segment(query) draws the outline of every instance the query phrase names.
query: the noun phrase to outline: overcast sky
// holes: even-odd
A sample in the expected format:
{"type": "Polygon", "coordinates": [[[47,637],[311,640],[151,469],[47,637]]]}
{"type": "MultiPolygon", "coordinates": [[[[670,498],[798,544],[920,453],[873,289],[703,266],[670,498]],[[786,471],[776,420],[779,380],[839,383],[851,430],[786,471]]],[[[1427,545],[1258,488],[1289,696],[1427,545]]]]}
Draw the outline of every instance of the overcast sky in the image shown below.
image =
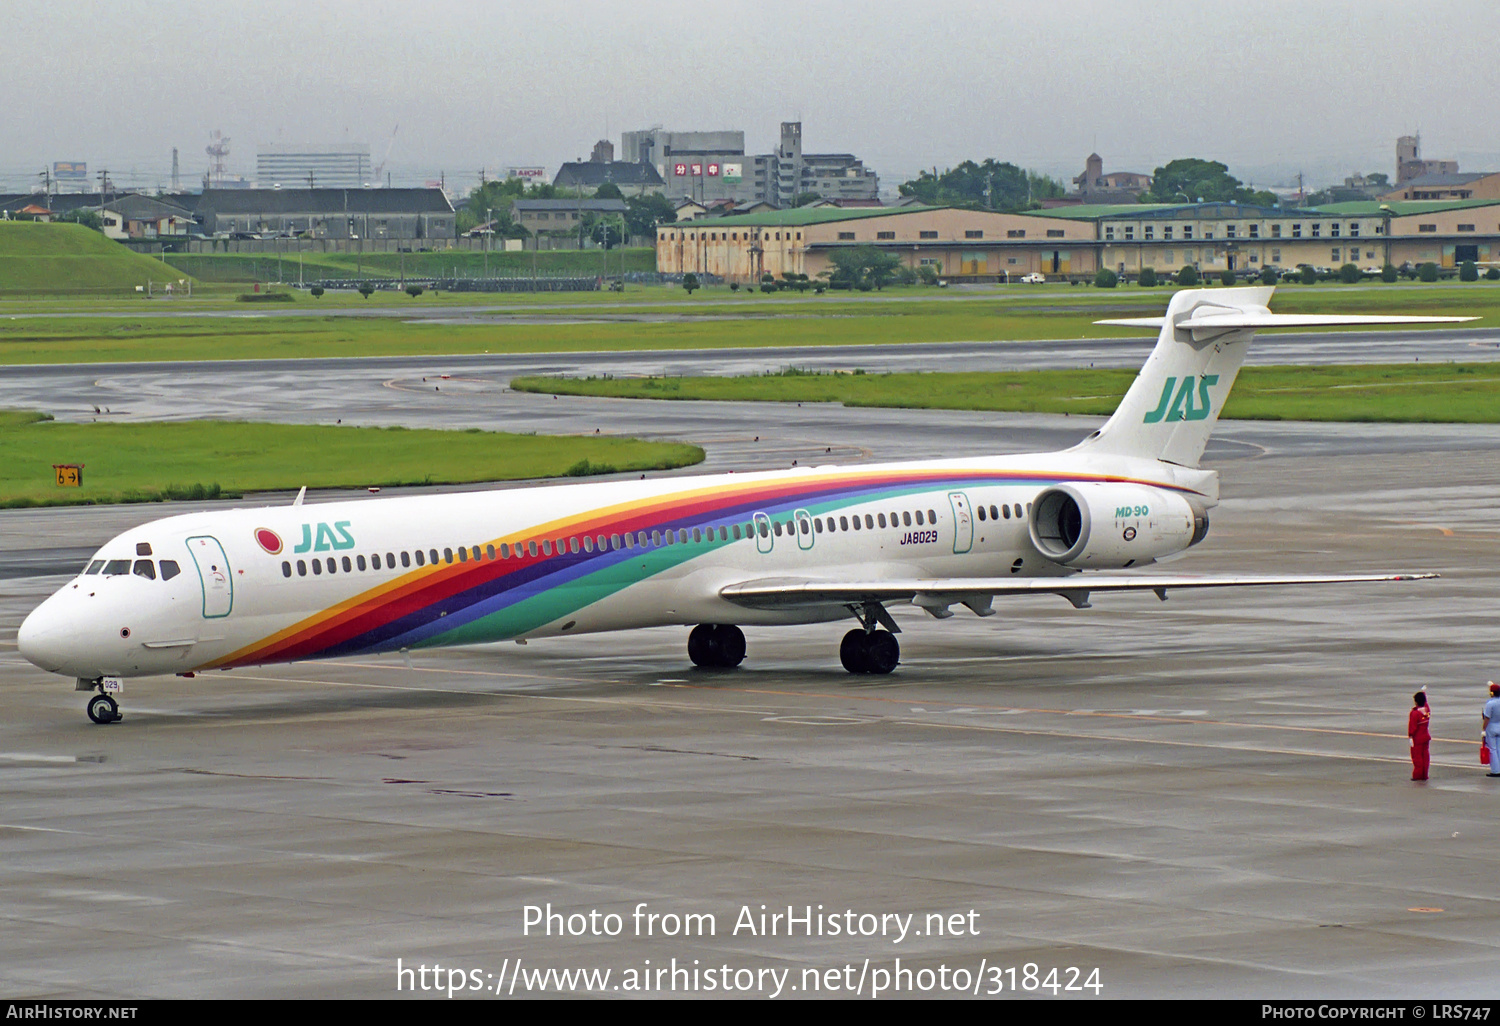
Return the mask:
{"type": "Polygon", "coordinates": [[[1359,170],[1393,173],[1395,137],[1421,129],[1425,157],[1459,159],[1463,171],[1500,168],[1500,5],[1491,0],[1193,0],[1026,2],[942,0],[757,0],[753,3],[664,0],[535,0],[531,3],[367,0],[55,0],[12,10],[0,38],[0,186],[17,187],[54,160],[83,160],[125,185],[165,183],[175,145],[186,181],[202,180],[212,130],[232,138],[229,171],[252,175],[258,142],[363,142],[408,184],[445,172],[451,183],[511,165],[546,165],[586,156],[596,139],[654,125],[681,130],[742,129],[750,153],[773,149],[781,120],[802,120],[805,150],[856,152],[892,188],[922,168],[989,156],[1071,178],[1092,149],[1103,155],[1106,169],[1146,171],[1182,155],[1224,160],[1242,179],[1275,185],[1303,169],[1315,186],[1359,170]]]}

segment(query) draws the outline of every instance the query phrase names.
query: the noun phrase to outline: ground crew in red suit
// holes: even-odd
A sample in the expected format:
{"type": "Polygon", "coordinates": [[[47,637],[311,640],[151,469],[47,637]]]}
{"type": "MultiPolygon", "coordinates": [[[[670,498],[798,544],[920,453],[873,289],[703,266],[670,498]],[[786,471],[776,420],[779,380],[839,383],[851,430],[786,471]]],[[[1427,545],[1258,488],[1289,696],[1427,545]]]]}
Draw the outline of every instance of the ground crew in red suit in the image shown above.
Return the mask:
{"type": "Polygon", "coordinates": [[[1430,743],[1431,737],[1429,727],[1431,712],[1425,691],[1418,691],[1414,696],[1414,706],[1409,715],[1408,732],[1410,743],[1410,751],[1413,768],[1411,780],[1416,781],[1427,781],[1430,759],[1430,743]]]}

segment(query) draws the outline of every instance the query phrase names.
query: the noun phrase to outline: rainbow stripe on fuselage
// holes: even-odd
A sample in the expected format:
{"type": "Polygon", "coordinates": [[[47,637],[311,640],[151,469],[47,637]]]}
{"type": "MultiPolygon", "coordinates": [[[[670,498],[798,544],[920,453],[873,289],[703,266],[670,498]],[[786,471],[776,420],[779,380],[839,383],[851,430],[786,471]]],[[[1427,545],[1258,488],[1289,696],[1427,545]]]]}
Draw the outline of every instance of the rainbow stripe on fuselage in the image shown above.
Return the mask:
{"type": "MultiPolygon", "coordinates": [[[[922,495],[921,507],[937,509],[944,545],[951,551],[955,518],[946,498],[950,492],[979,493],[1002,487],[1032,493],[1060,481],[1132,482],[1187,491],[1167,482],[1114,475],[990,467],[968,463],[843,470],[813,470],[680,481],[680,490],[662,491],[678,482],[658,480],[642,485],[649,493],[503,532],[490,529],[488,537],[438,540],[437,548],[461,539],[467,549],[511,546],[511,557],[447,562],[404,572],[208,663],[213,668],[391,651],[400,649],[502,641],[526,636],[608,598],[714,552],[735,546],[754,551],[753,537],[733,538],[733,525],[747,526],[758,513],[783,522],[801,510],[816,518],[880,503],[905,506],[922,495]],[[705,532],[699,541],[632,548],[612,547],[572,550],[571,540],[696,529],[705,532]],[[729,540],[719,538],[720,527],[729,529],[729,540]],[[551,555],[543,552],[542,541],[550,541],[551,555]]],[[[516,518],[518,498],[533,509],[582,489],[611,487],[606,484],[485,493],[504,506],[493,519],[494,526],[516,518]]],[[[796,553],[798,572],[834,564],[819,558],[818,544],[800,552],[794,537],[773,537],[774,547],[796,553]]],[[[420,501],[397,499],[347,504],[340,516],[358,518],[379,503],[420,501]]],[[[411,546],[430,549],[435,529],[413,528],[411,546]]],[[[649,608],[635,627],[680,622],[649,608]]],[[[785,563],[770,559],[764,573],[787,572],[785,563]]],[[[329,518],[330,505],[303,507],[329,518]]]]}

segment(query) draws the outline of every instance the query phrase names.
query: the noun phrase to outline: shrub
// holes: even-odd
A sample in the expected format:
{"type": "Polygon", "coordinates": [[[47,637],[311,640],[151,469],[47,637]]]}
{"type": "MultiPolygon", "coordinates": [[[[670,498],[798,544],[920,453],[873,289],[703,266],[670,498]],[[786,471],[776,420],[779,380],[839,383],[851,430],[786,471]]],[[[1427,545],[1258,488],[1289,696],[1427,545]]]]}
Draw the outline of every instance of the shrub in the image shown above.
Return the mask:
{"type": "Polygon", "coordinates": [[[1303,264],[1300,268],[1300,280],[1303,285],[1312,285],[1319,279],[1315,268],[1311,265],[1303,264]]]}
{"type": "Polygon", "coordinates": [[[1118,276],[1115,272],[1107,268],[1101,268],[1096,274],[1094,281],[1095,286],[1101,288],[1115,288],[1118,284],[1118,276]]]}
{"type": "Polygon", "coordinates": [[[1397,281],[1398,277],[1398,272],[1395,266],[1388,263],[1383,266],[1381,273],[1381,280],[1386,283],[1393,283],[1397,281]]]}
{"type": "Polygon", "coordinates": [[[681,284],[683,289],[690,295],[701,286],[698,277],[695,273],[689,272],[683,275],[681,284]]]}
{"type": "Polygon", "coordinates": [[[1278,276],[1276,271],[1273,267],[1267,266],[1262,269],[1259,279],[1263,285],[1273,285],[1277,284],[1278,276]]]}
{"type": "Polygon", "coordinates": [[[1226,269],[1220,273],[1219,278],[1221,284],[1225,286],[1231,286],[1236,284],[1237,278],[1234,271],[1226,269]]]}
{"type": "Polygon", "coordinates": [[[1156,272],[1153,267],[1146,267],[1141,270],[1139,277],[1138,284],[1143,287],[1153,287],[1158,284],[1156,272]]]}
{"type": "Polygon", "coordinates": [[[368,282],[362,282],[358,288],[358,291],[367,301],[375,290],[374,286],[368,282]]]}
{"type": "Polygon", "coordinates": [[[1351,284],[1359,282],[1363,276],[1358,266],[1352,263],[1346,263],[1340,267],[1338,272],[1340,281],[1347,284],[1351,284]]]}
{"type": "Polygon", "coordinates": [[[936,285],[938,278],[938,274],[932,265],[926,264],[918,265],[917,274],[922,283],[929,286],[936,285]]]}
{"type": "Polygon", "coordinates": [[[405,290],[410,297],[415,298],[421,294],[424,290],[423,286],[414,284],[412,285],[408,285],[405,290]]]}
{"type": "Polygon", "coordinates": [[[1429,283],[1438,281],[1439,277],[1439,272],[1437,264],[1432,262],[1427,262],[1420,265],[1418,269],[1418,277],[1420,281],[1429,283]]]}
{"type": "Polygon", "coordinates": [[[1491,281],[1500,280],[1500,268],[1492,267],[1487,269],[1484,275],[1485,279],[1491,281]]]}
{"type": "Polygon", "coordinates": [[[316,286],[311,287],[309,291],[311,296],[315,298],[320,298],[324,295],[325,291],[323,287],[314,285],[316,286]]]}
{"type": "Polygon", "coordinates": [[[1177,273],[1176,280],[1178,284],[1190,286],[1199,284],[1200,276],[1197,268],[1192,265],[1186,265],[1177,273]]]}
{"type": "Polygon", "coordinates": [[[584,458],[573,465],[565,472],[567,476],[577,477],[617,473],[616,469],[613,465],[600,463],[600,464],[591,463],[588,458],[584,458]]]}
{"type": "Polygon", "coordinates": [[[1477,267],[1475,261],[1464,261],[1461,265],[1459,275],[1460,281],[1470,282],[1477,281],[1479,277],[1477,267]]]}
{"type": "Polygon", "coordinates": [[[738,292],[740,288],[740,284],[737,282],[732,282],[729,287],[732,292],[738,292]]]}

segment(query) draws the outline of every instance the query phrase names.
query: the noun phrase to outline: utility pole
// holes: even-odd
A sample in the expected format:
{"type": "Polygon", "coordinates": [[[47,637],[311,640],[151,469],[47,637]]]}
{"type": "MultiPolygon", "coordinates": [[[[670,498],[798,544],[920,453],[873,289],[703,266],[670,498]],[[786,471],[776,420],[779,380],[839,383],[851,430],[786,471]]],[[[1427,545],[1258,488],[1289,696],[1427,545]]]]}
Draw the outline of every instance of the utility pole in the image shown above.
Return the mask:
{"type": "Polygon", "coordinates": [[[490,241],[493,235],[492,220],[492,214],[493,208],[486,207],[486,223],[483,229],[482,242],[482,247],[484,254],[484,276],[488,279],[488,257],[490,241]]]}
{"type": "Polygon", "coordinates": [[[625,251],[627,244],[627,227],[624,213],[620,214],[621,228],[621,235],[620,246],[621,252],[620,269],[621,283],[623,287],[625,272],[625,251]]]}

